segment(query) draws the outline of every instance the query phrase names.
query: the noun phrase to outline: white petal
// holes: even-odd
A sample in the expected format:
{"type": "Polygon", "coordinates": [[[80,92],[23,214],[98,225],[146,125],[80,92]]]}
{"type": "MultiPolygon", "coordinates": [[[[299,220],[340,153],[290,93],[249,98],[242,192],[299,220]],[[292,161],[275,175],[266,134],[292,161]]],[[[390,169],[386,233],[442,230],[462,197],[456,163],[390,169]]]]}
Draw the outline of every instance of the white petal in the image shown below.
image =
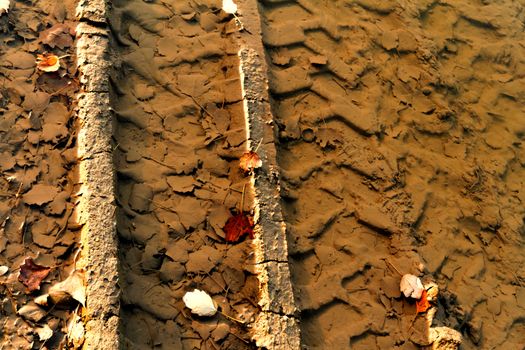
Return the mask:
{"type": "Polygon", "coordinates": [[[409,274],[405,274],[402,278],[400,284],[400,289],[406,297],[411,297],[415,299],[420,299],[424,288],[421,281],[417,276],[409,274]]]}
{"type": "Polygon", "coordinates": [[[232,1],[234,0],[223,0],[222,3],[222,8],[226,13],[235,14],[237,11],[237,5],[232,1]]]}
{"type": "Polygon", "coordinates": [[[213,300],[206,292],[196,289],[192,292],[188,292],[183,296],[183,300],[186,306],[194,313],[200,316],[212,316],[216,314],[217,308],[213,300]]]}

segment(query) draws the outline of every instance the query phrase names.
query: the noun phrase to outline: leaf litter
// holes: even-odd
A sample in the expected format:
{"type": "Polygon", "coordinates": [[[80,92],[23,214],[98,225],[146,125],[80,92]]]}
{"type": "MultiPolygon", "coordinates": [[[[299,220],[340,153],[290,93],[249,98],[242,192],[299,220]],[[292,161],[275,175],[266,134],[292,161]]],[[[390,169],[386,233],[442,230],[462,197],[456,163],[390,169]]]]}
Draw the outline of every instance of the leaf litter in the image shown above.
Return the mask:
{"type": "Polygon", "coordinates": [[[45,0],[31,3],[0,0],[0,38],[2,46],[0,65],[5,78],[0,93],[1,132],[4,136],[1,143],[3,161],[0,166],[5,179],[1,181],[7,196],[3,198],[0,246],[0,252],[5,268],[0,269],[2,280],[0,292],[7,296],[8,304],[2,311],[2,337],[9,337],[11,346],[22,349],[50,347],[48,340],[65,343],[66,327],[61,328],[74,313],[72,308],[81,306],[83,286],[80,273],[75,272],[62,282],[56,283],[63,271],[70,271],[71,256],[78,243],[78,232],[73,232],[74,223],[70,221],[75,204],[72,196],[77,158],[75,149],[76,125],[72,119],[79,84],[76,67],[68,65],[74,61],[65,58],[74,55],[75,23],[64,19],[74,17],[70,14],[60,14],[58,8],[74,8],[73,0],[58,3],[45,0]],[[56,302],[47,293],[40,295],[42,290],[46,292],[61,290],[67,301],[61,309],[55,308],[56,302]],[[57,111],[68,116],[64,122],[50,123],[57,111]],[[39,258],[25,257],[27,251],[39,258]]]}
{"type": "Polygon", "coordinates": [[[48,275],[51,269],[48,267],[42,266],[35,263],[32,258],[26,258],[24,262],[20,267],[20,271],[18,279],[26,286],[28,291],[31,292],[39,289],[42,282],[48,275]]]}

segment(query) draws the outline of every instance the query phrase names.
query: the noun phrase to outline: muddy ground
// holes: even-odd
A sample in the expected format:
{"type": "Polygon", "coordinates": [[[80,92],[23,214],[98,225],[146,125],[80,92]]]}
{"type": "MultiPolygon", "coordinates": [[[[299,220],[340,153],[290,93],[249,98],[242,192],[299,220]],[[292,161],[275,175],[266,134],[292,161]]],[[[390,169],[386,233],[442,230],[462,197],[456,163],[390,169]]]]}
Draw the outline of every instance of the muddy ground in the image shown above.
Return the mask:
{"type": "Polygon", "coordinates": [[[243,188],[248,185],[245,190],[244,209],[249,212],[252,204],[248,180],[239,169],[238,159],[246,149],[246,134],[239,76],[238,48],[233,37],[237,30],[233,18],[220,11],[220,1],[178,1],[146,3],[142,0],[114,2],[111,20],[114,45],[119,62],[113,78],[113,103],[117,120],[115,135],[115,162],[118,179],[118,232],[120,236],[122,305],[121,321],[124,348],[135,349],[159,347],[166,349],[254,349],[246,327],[253,321],[258,309],[258,281],[254,273],[254,255],[250,239],[234,244],[225,242],[223,228],[229,217],[241,208],[243,188]],[[182,296],[195,288],[209,292],[225,314],[241,321],[237,322],[222,316],[210,320],[200,319],[183,308],[182,296]]]}
{"type": "Polygon", "coordinates": [[[72,308],[39,307],[33,301],[36,297],[46,293],[53,284],[65,279],[74,267],[74,260],[79,250],[79,228],[75,221],[75,209],[78,198],[76,138],[78,128],[75,115],[75,96],[79,87],[74,59],[75,45],[74,2],[40,1],[36,2],[12,1],[10,12],[0,17],[0,181],[1,190],[0,217],[0,265],[7,267],[7,272],[0,277],[0,348],[5,349],[56,348],[65,343],[66,323],[71,317],[72,308]],[[31,291],[18,280],[21,265],[27,257],[51,270],[38,289],[31,291]],[[62,57],[61,67],[57,72],[45,73],[36,69],[36,55],[47,51],[62,57]],[[53,332],[53,337],[42,342],[35,330],[42,329],[46,324],[53,332]]]}
{"type": "MultiPolygon", "coordinates": [[[[281,185],[292,276],[304,349],[414,349],[427,347],[436,328],[444,325],[462,333],[462,349],[525,349],[525,277],[523,184],[525,157],[522,141],[525,135],[524,110],[525,6],[518,1],[446,0],[389,1],[371,0],[261,0],[262,38],[265,46],[281,185]],[[400,296],[399,280],[407,272],[439,284],[439,293],[430,330],[424,314],[417,315],[414,303],[400,296]]],[[[239,170],[239,158],[248,147],[238,57],[242,36],[259,34],[241,29],[240,23],[220,9],[220,0],[112,0],[109,18],[112,51],[111,92],[115,123],[112,145],[117,182],[117,229],[119,238],[122,349],[255,349],[251,327],[260,310],[253,242],[246,237],[237,243],[226,243],[223,229],[227,219],[241,209],[253,214],[253,191],[248,177],[239,170]],[[182,296],[194,287],[208,291],[224,313],[210,319],[197,317],[184,307],[182,296]]],[[[73,55],[73,34],[63,33],[60,46],[46,42],[45,30],[74,19],[74,3],[15,1],[8,16],[0,16],[0,158],[2,202],[0,206],[0,264],[9,270],[0,278],[1,316],[0,347],[5,349],[60,348],[72,309],[37,308],[38,321],[18,316],[15,312],[67,276],[74,266],[80,227],[74,222],[78,194],[76,137],[79,127],[75,116],[77,84],[74,56],[64,57],[59,74],[35,70],[35,55],[47,50],[58,55],[73,55]],[[52,269],[39,290],[28,293],[18,279],[18,268],[27,256],[52,269]],[[47,323],[55,335],[43,344],[35,330],[47,323]]]]}
{"type": "Polygon", "coordinates": [[[307,349],[371,349],[416,348],[428,345],[428,333],[422,316],[415,318],[415,306],[400,298],[398,287],[401,273],[413,273],[438,283],[440,292],[434,325],[451,327],[463,333],[463,349],[519,349],[524,348],[525,278],[523,246],[524,110],[524,5],[514,1],[299,1],[263,1],[260,8],[264,18],[263,35],[271,67],[270,83],[275,117],[279,126],[279,162],[282,168],[283,204],[287,221],[293,281],[301,314],[303,343],[307,349]]]}

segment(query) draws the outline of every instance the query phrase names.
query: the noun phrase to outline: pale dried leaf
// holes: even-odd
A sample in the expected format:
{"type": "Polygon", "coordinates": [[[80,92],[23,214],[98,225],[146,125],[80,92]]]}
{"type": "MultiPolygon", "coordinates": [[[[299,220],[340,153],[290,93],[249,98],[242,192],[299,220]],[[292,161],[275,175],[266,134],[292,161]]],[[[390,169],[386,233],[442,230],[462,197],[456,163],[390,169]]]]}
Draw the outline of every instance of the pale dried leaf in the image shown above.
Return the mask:
{"type": "Polygon", "coordinates": [[[22,306],[18,311],[18,314],[26,319],[31,320],[29,321],[37,322],[41,320],[42,318],[46,316],[47,312],[34,303],[31,302],[26,305],[22,306]]]}
{"type": "Polygon", "coordinates": [[[183,296],[183,300],[186,306],[194,313],[200,316],[212,316],[216,314],[217,310],[215,303],[211,297],[205,292],[197,289],[192,292],[188,292],[183,296]]]}
{"type": "Polygon", "coordinates": [[[6,274],[8,272],[9,268],[6,266],[0,266],[0,276],[2,276],[6,274]]]}
{"type": "Polygon", "coordinates": [[[416,299],[420,299],[424,289],[423,285],[421,281],[417,276],[410,274],[405,274],[402,278],[400,284],[400,288],[401,292],[406,296],[404,297],[410,297],[416,299]]]}
{"type": "Polygon", "coordinates": [[[74,349],[79,349],[84,342],[84,338],[85,332],[83,323],[80,316],[75,315],[68,325],[68,331],[67,335],[68,345],[74,349]]]}
{"type": "Polygon", "coordinates": [[[262,165],[262,161],[257,153],[253,151],[249,151],[247,152],[246,152],[240,157],[239,162],[239,167],[246,173],[254,170],[255,169],[260,168],[262,165]]]}
{"type": "Polygon", "coordinates": [[[53,336],[53,331],[48,325],[44,325],[43,327],[36,328],[35,330],[39,337],[40,342],[41,341],[45,341],[49,339],[53,336]]]}
{"type": "Polygon", "coordinates": [[[0,17],[3,13],[7,13],[9,9],[10,5],[10,0],[0,0],[0,17]]]}
{"type": "Polygon", "coordinates": [[[49,295],[54,303],[60,303],[66,299],[70,297],[76,300],[85,307],[85,302],[86,298],[83,274],[78,271],[73,271],[65,280],[54,285],[49,289],[49,295]]]}
{"type": "Polygon", "coordinates": [[[237,11],[237,5],[232,1],[234,0],[223,0],[222,3],[222,8],[224,12],[231,14],[235,14],[237,11]]]}
{"type": "Polygon", "coordinates": [[[39,296],[34,299],[34,302],[38,305],[46,307],[49,306],[49,296],[48,294],[44,294],[39,296]]]}

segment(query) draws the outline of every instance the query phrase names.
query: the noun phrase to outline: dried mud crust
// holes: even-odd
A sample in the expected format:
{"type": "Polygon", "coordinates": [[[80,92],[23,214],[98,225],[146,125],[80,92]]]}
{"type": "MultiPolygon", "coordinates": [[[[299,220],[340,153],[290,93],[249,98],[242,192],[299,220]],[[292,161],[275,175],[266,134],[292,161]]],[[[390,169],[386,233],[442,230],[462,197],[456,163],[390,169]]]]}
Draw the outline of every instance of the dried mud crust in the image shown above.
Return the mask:
{"type": "Polygon", "coordinates": [[[523,29],[524,7],[517,2],[439,1],[415,1],[393,2],[369,0],[339,1],[260,1],[264,39],[271,71],[270,82],[274,115],[279,128],[278,160],[282,168],[283,206],[288,228],[292,278],[301,314],[303,345],[309,349],[407,349],[428,346],[429,332],[422,316],[415,318],[415,307],[399,297],[399,274],[387,266],[385,258],[403,273],[415,273],[438,282],[441,291],[434,326],[448,326],[463,333],[463,349],[523,348],[525,297],[523,177],[525,161],[523,146],[524,81],[522,76],[525,38],[523,29]]]}
{"type": "Polygon", "coordinates": [[[71,315],[71,311],[37,307],[32,299],[47,292],[51,285],[65,279],[74,266],[73,257],[78,248],[80,238],[79,227],[75,222],[75,209],[78,198],[74,194],[78,189],[76,145],[77,131],[76,104],[75,96],[79,85],[75,78],[77,74],[74,62],[74,34],[68,31],[74,31],[74,1],[59,2],[51,1],[11,1],[9,12],[0,15],[0,180],[1,192],[0,215],[0,264],[9,268],[8,272],[0,278],[0,293],[2,297],[0,307],[0,348],[5,349],[31,349],[44,347],[44,342],[40,341],[35,329],[48,325],[54,333],[53,337],[45,342],[45,348],[51,349],[58,348],[65,338],[66,323],[71,315]],[[38,290],[31,293],[18,281],[19,267],[26,257],[32,257],[37,263],[52,269],[38,290]],[[62,57],[62,68],[57,73],[44,73],[36,69],[36,55],[46,51],[62,57]],[[61,28],[58,40],[51,36],[49,29],[57,24],[61,28]],[[21,317],[16,312],[25,306],[33,311],[21,317]]]}
{"type": "MultiPolygon", "coordinates": [[[[233,210],[240,207],[241,193],[248,180],[239,172],[237,159],[245,149],[246,135],[239,76],[238,48],[228,36],[237,29],[220,9],[220,1],[163,1],[147,3],[141,0],[130,1],[114,1],[110,22],[114,34],[113,45],[118,61],[113,79],[113,105],[118,123],[115,134],[115,161],[118,179],[118,233],[120,238],[122,303],[121,322],[124,348],[131,349],[159,346],[165,349],[255,349],[250,339],[249,323],[254,320],[258,310],[258,281],[254,273],[253,250],[250,240],[226,245],[222,229],[233,210]],[[243,326],[220,315],[209,320],[196,317],[183,307],[182,296],[194,287],[210,293],[224,313],[247,323],[243,326]]],[[[253,201],[247,187],[244,207],[248,211],[253,201]]]]}

